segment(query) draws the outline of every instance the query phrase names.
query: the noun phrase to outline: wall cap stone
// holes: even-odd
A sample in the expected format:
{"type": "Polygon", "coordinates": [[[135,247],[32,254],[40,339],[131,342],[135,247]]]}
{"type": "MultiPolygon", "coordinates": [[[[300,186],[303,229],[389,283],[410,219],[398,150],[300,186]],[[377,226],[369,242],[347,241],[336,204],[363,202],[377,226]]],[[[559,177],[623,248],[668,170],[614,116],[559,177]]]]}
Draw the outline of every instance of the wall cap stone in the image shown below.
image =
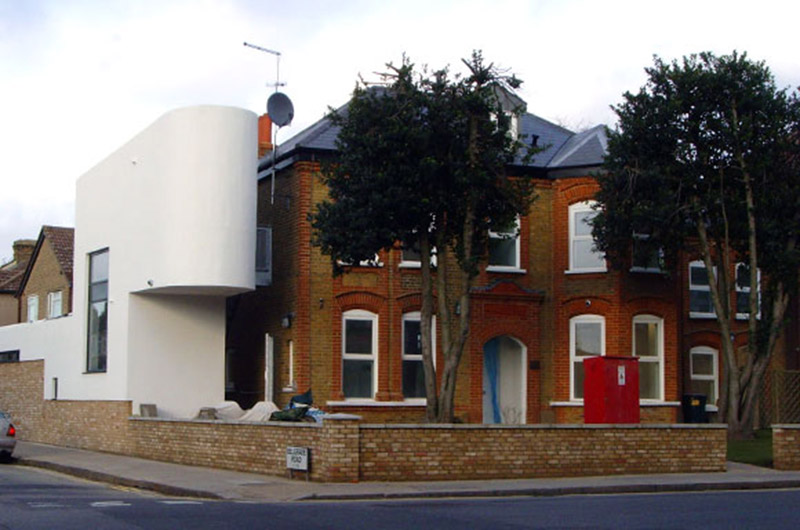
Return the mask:
{"type": "Polygon", "coordinates": [[[417,429],[440,430],[651,430],[666,429],[689,430],[727,430],[727,424],[540,424],[518,425],[458,424],[361,424],[360,429],[417,429]]]}
{"type": "Polygon", "coordinates": [[[772,427],[773,431],[777,429],[790,430],[800,430],[800,424],[773,424],[772,427]]]}
{"type": "Polygon", "coordinates": [[[363,418],[358,415],[342,413],[335,413],[333,414],[327,414],[323,416],[323,423],[326,421],[359,421],[363,418]]]}
{"type": "Polygon", "coordinates": [[[128,419],[132,421],[149,422],[188,423],[204,424],[227,425],[237,425],[261,427],[298,428],[321,428],[322,424],[307,422],[288,422],[281,421],[255,422],[232,420],[226,420],[192,419],[153,417],[131,416],[128,419]]]}

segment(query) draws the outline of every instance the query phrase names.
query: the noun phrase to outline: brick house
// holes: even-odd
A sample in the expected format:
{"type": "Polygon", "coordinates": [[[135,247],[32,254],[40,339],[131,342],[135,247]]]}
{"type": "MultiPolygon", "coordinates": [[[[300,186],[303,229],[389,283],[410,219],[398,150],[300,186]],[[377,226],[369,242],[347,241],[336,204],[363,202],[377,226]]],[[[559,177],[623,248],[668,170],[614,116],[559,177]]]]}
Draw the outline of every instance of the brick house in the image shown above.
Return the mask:
{"type": "Polygon", "coordinates": [[[29,262],[19,284],[16,295],[19,300],[21,320],[28,322],[56,318],[70,314],[72,309],[74,229],[65,227],[43,226],[38,237],[29,262]]]}
{"type": "Polygon", "coordinates": [[[11,261],[0,266],[0,326],[20,323],[20,309],[16,294],[37,241],[23,239],[13,242],[13,257],[11,261]]]}
{"type": "MultiPolygon", "coordinates": [[[[472,296],[471,333],[457,378],[456,417],[470,423],[545,423],[582,422],[582,358],[591,355],[637,355],[640,367],[642,422],[677,422],[683,393],[692,391],[717,392],[722,359],[714,351],[714,321],[690,317],[689,261],[685,273],[666,275],[654,264],[634,264],[626,271],[610,270],[602,256],[592,250],[591,234],[584,222],[589,215],[605,150],[605,129],[601,125],[577,134],[529,113],[519,117],[519,132],[545,149],[529,164],[512,164],[508,174],[533,178],[538,196],[528,215],[519,219],[519,237],[498,244],[476,281],[472,296]]],[[[320,177],[324,162],[335,158],[336,129],[324,118],[281,145],[274,166],[271,153],[260,160],[257,212],[264,273],[256,291],[229,298],[226,350],[227,397],[248,406],[262,397],[285,405],[292,395],[312,389],[316,405],[328,411],[360,413],[368,421],[417,421],[424,418],[424,392],[420,385],[421,361],[414,343],[419,324],[420,297],[419,263],[399,246],[378,256],[377,264],[350,267],[346,274],[334,278],[330,260],[311,244],[312,234],[307,216],[327,194],[320,177]],[[358,353],[348,352],[348,347],[362,340],[358,353]],[[352,375],[360,369],[368,376],[352,375]]]]}

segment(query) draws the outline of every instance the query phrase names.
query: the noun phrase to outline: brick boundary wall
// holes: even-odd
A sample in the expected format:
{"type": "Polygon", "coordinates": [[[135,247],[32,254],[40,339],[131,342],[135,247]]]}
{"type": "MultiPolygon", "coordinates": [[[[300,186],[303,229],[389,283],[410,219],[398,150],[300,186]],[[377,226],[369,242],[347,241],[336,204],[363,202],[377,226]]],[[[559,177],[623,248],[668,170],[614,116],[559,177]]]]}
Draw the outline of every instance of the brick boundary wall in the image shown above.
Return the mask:
{"type": "Polygon", "coordinates": [[[779,424],[772,427],[773,468],[779,470],[800,470],[800,424],[779,424]]]}
{"type": "MultiPolygon", "coordinates": [[[[105,401],[43,400],[43,361],[0,364],[0,409],[11,413],[21,440],[116,453],[169,462],[283,476],[288,474],[285,457],[288,445],[310,448],[311,480],[326,482],[393,481],[578,476],[618,474],[724,471],[727,441],[726,425],[524,425],[520,426],[364,424],[359,416],[343,414],[328,415],[322,424],[277,422],[258,423],[131,417],[131,401],[105,401]]],[[[786,459],[776,448],[776,462],[792,462],[799,467],[797,426],[784,426],[776,431],[773,444],[786,440],[794,456],[786,459]]]]}
{"type": "Polygon", "coordinates": [[[581,476],[648,473],[709,472],[726,471],[727,430],[725,425],[672,425],[537,425],[515,426],[455,425],[361,425],[360,479],[368,481],[443,480],[581,476]]]}

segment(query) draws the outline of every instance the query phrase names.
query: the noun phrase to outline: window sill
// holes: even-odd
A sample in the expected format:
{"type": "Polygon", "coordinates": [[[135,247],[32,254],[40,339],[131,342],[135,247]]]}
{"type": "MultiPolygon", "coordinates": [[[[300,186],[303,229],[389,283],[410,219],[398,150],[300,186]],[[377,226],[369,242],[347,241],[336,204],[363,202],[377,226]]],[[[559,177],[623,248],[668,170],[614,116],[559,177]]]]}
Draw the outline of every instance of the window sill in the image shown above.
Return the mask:
{"type": "Polygon", "coordinates": [[[657,274],[663,275],[667,272],[659,268],[634,267],[629,268],[629,272],[634,273],[657,274]]]}
{"type": "Polygon", "coordinates": [[[427,404],[427,400],[423,398],[419,398],[407,399],[403,401],[376,401],[372,399],[357,399],[347,399],[343,401],[327,401],[325,406],[340,407],[399,407],[420,406],[424,406],[427,404]]]}
{"type": "Polygon", "coordinates": [[[689,318],[694,319],[706,319],[704,320],[712,319],[716,319],[716,314],[712,313],[706,313],[694,312],[690,311],[689,314],[689,318]]]}
{"type": "Polygon", "coordinates": [[[398,266],[398,268],[403,269],[421,269],[421,263],[419,262],[400,262],[398,266]]]}
{"type": "Polygon", "coordinates": [[[592,274],[600,274],[608,272],[607,268],[597,268],[595,269],[570,269],[564,271],[565,275],[571,275],[592,274]]]}
{"type": "Polygon", "coordinates": [[[527,270],[516,267],[500,266],[490,266],[492,265],[486,267],[486,271],[492,273],[499,273],[522,274],[526,274],[527,270]]]}
{"type": "Polygon", "coordinates": [[[84,371],[83,374],[84,375],[105,374],[107,373],[107,370],[97,370],[93,371],[84,371]]]}

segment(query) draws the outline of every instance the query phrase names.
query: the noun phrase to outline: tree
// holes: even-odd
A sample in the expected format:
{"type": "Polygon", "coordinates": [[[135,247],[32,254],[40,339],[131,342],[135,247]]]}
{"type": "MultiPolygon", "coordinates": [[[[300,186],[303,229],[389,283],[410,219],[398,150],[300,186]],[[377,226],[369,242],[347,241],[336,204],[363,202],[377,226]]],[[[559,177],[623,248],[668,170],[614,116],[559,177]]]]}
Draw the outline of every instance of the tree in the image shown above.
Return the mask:
{"type": "Polygon", "coordinates": [[[505,177],[506,167],[520,151],[521,143],[509,134],[509,112],[521,112],[519,108],[503,108],[502,103],[520,82],[485,62],[478,51],[467,61],[468,75],[452,77],[447,69],[420,73],[405,57],[400,66],[388,65],[387,85],[376,87],[357,85],[347,108],[340,112],[331,112],[327,118],[340,127],[337,140],[338,155],[322,177],[331,194],[310,217],[315,233],[315,243],[338,264],[371,260],[380,249],[390,249],[399,242],[418,249],[421,256],[421,339],[427,401],[426,417],[430,422],[452,422],[457,371],[469,333],[470,288],[486,255],[489,229],[509,226],[517,216],[526,212],[533,196],[529,180],[505,177]],[[438,378],[432,355],[432,320],[434,305],[441,324],[444,363],[438,378]],[[434,268],[431,258],[435,252],[438,266],[434,268]]]}
{"type": "Polygon", "coordinates": [[[610,130],[605,174],[600,177],[599,210],[593,225],[597,245],[618,268],[630,258],[631,247],[640,257],[661,251],[668,266],[675,266],[680,251],[696,252],[703,258],[721,338],[724,367],[719,409],[733,437],[752,434],[758,391],[784,323],[790,293],[796,289],[800,257],[797,246],[800,229],[800,178],[797,161],[800,115],[797,94],[777,89],[772,75],[763,62],[752,62],[742,53],[718,57],[707,52],[667,64],[655,56],[646,84],[637,94],[625,93],[623,103],[614,107],[619,119],[616,130],[610,130]],[[748,313],[748,350],[743,363],[737,361],[732,332],[737,313],[748,313]],[[752,293],[746,309],[736,307],[736,281],[752,293]],[[731,276],[737,265],[742,274],[731,276]]]}

